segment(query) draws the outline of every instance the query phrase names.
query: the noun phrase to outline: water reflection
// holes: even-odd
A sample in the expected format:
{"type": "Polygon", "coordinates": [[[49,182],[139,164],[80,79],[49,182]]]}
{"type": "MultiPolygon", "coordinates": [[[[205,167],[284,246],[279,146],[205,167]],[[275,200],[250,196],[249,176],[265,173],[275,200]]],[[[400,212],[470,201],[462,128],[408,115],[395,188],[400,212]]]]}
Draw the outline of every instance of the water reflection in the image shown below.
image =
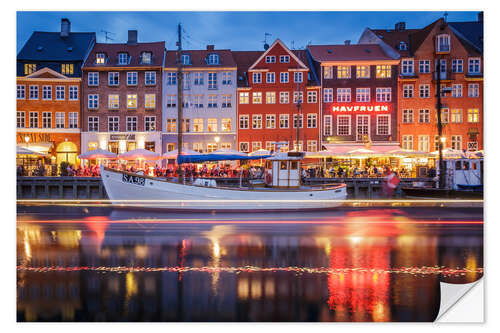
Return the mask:
{"type": "MultiPolygon", "coordinates": [[[[437,314],[439,305],[439,281],[458,283],[472,282],[482,276],[482,225],[424,225],[405,223],[358,225],[365,215],[354,212],[345,215],[346,225],[334,225],[236,225],[114,223],[101,216],[70,223],[18,223],[17,234],[18,253],[17,300],[18,320],[25,321],[313,321],[432,321],[437,314]]],[[[368,214],[372,220],[401,219],[401,214],[373,211],[368,214]]]]}

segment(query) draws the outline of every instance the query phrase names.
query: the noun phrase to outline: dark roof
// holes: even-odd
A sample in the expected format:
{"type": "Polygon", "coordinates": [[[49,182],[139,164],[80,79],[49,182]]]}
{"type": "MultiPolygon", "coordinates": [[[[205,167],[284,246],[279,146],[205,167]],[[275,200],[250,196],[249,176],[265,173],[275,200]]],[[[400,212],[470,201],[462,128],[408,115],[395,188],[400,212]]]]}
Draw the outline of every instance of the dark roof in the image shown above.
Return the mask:
{"type": "Polygon", "coordinates": [[[414,33],[418,32],[418,29],[410,29],[399,31],[400,30],[374,29],[370,30],[379,38],[399,52],[401,56],[410,56],[410,35],[414,33]],[[405,42],[407,46],[407,50],[399,50],[399,46],[401,42],[405,42]]]}
{"type": "Polygon", "coordinates": [[[308,67],[310,75],[308,75],[308,80],[307,85],[310,86],[318,86],[321,84],[319,79],[316,74],[315,69],[312,63],[312,59],[309,58],[306,50],[292,50],[292,51],[295,55],[304,65],[308,67]]]}
{"type": "Polygon", "coordinates": [[[378,44],[355,44],[353,45],[310,45],[307,47],[313,59],[318,62],[335,61],[356,61],[379,60],[395,60],[386,54],[378,44]]]}
{"type": "Polygon", "coordinates": [[[92,43],[95,42],[96,34],[93,32],[70,32],[68,37],[61,37],[60,32],[44,32],[34,31],[17,56],[17,60],[44,61],[83,61],[92,43]]]}
{"type": "Polygon", "coordinates": [[[148,67],[163,66],[165,46],[165,42],[161,41],[162,42],[138,43],[133,44],[121,43],[96,43],[85,63],[84,68],[91,67],[97,68],[100,67],[131,67],[146,66],[148,67]],[[118,54],[123,52],[128,53],[130,60],[129,65],[118,65],[118,54]],[[143,52],[152,52],[152,64],[141,64],[140,57],[143,52]],[[108,63],[104,65],[99,65],[95,63],[96,55],[98,53],[105,53],[108,59],[108,63]]]}
{"type": "Polygon", "coordinates": [[[473,21],[471,22],[448,22],[449,26],[453,29],[457,36],[459,38],[465,42],[470,44],[482,53],[483,51],[483,38],[484,30],[482,21],[473,21]]]}
{"type": "Polygon", "coordinates": [[[248,83],[247,74],[248,70],[258,59],[265,51],[232,51],[232,56],[237,66],[237,87],[248,87],[248,83]]]}
{"type": "MultiPolygon", "coordinates": [[[[226,67],[236,67],[236,63],[233,58],[231,50],[227,49],[223,49],[221,50],[183,50],[182,53],[184,55],[190,55],[191,65],[183,65],[187,68],[192,67],[205,67],[209,68],[226,67]],[[219,65],[207,64],[206,60],[210,54],[219,54],[219,65]]],[[[166,58],[165,67],[173,67],[177,66],[177,51],[167,51],[166,58]]]]}

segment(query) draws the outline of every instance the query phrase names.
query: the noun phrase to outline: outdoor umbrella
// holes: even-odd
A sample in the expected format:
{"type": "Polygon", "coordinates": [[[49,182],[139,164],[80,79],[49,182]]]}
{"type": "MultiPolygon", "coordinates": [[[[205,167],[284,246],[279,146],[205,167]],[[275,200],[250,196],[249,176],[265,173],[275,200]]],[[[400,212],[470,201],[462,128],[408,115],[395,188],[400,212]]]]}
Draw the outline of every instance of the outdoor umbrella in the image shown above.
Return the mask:
{"type": "Polygon", "coordinates": [[[270,155],[270,152],[267,150],[263,149],[259,149],[259,150],[250,153],[247,155],[254,156],[265,156],[270,155]]]}
{"type": "MultiPolygon", "coordinates": [[[[176,159],[178,154],[178,150],[176,149],[169,152],[164,153],[162,156],[162,158],[171,159],[176,159]]],[[[189,149],[186,148],[182,149],[182,155],[200,155],[200,153],[189,149]]]]}
{"type": "Polygon", "coordinates": [[[139,149],[132,150],[124,153],[119,156],[120,159],[127,160],[155,160],[160,158],[160,154],[149,150],[139,148],[139,149]]]}
{"type": "Polygon", "coordinates": [[[88,151],[78,156],[79,159],[95,160],[100,159],[113,159],[117,158],[117,154],[99,148],[97,149],[88,151]]]}
{"type": "Polygon", "coordinates": [[[213,154],[228,154],[242,156],[248,156],[248,154],[246,153],[241,152],[231,149],[226,148],[222,148],[210,153],[213,154]]]}

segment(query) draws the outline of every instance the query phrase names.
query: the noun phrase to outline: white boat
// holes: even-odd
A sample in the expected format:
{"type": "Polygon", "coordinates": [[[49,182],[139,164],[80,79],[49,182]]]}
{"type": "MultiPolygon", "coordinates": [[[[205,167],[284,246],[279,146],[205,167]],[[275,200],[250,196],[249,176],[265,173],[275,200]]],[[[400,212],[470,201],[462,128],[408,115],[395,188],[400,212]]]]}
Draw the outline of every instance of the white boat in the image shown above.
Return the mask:
{"type": "Polygon", "coordinates": [[[249,187],[220,187],[214,179],[199,179],[189,184],[181,184],[143,175],[115,170],[101,166],[101,176],[108,196],[113,206],[131,208],[147,208],[181,210],[202,210],[253,211],[308,210],[326,209],[340,206],[346,198],[346,184],[332,184],[316,186],[302,186],[300,178],[300,161],[304,158],[304,153],[291,152],[277,154],[267,158],[269,167],[266,171],[263,184],[249,187]]]}

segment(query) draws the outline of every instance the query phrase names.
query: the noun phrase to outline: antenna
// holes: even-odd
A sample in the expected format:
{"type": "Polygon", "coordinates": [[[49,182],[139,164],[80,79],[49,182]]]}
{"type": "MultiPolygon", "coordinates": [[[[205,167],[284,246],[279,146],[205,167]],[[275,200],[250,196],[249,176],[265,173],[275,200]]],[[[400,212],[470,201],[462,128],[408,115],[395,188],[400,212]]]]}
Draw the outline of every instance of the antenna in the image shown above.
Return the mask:
{"type": "Polygon", "coordinates": [[[263,42],[264,44],[264,50],[267,50],[269,48],[269,44],[267,42],[267,37],[270,36],[271,36],[271,34],[266,32],[265,33],[265,38],[263,42]]]}
{"type": "Polygon", "coordinates": [[[101,29],[101,33],[102,31],[105,35],[105,40],[107,44],[108,40],[113,41],[114,39],[109,36],[110,34],[117,35],[113,32],[112,32],[101,29]]]}
{"type": "Polygon", "coordinates": [[[447,22],[448,14],[449,16],[448,12],[445,12],[443,16],[444,16],[444,21],[447,22]]]}

